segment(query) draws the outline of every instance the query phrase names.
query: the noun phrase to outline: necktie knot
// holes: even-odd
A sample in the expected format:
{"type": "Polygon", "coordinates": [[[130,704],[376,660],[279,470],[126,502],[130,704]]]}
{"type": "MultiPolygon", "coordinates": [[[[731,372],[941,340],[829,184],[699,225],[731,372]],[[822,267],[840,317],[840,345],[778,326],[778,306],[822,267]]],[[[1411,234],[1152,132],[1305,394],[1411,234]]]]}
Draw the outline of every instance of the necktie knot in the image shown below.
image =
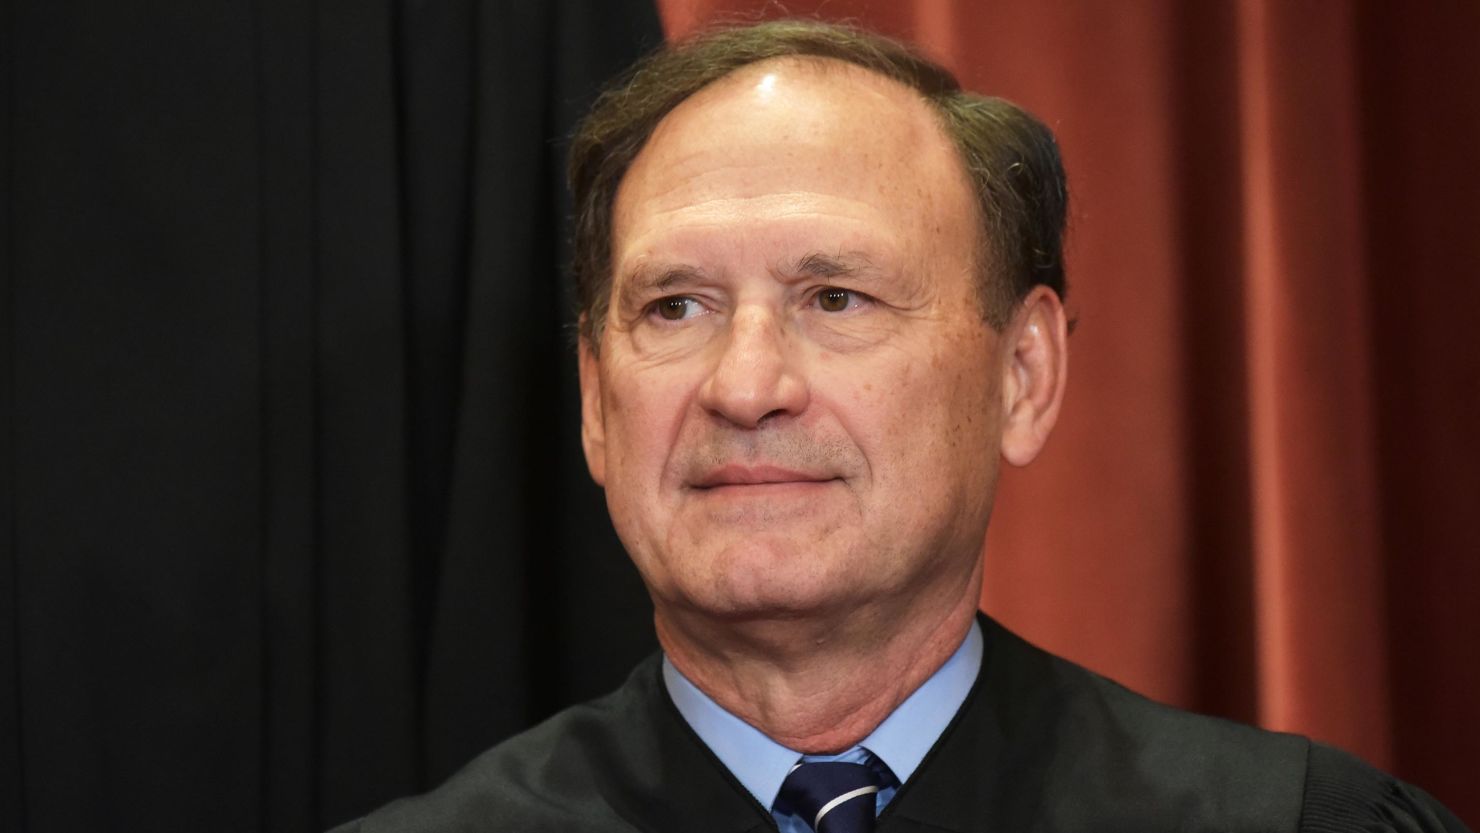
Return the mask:
{"type": "Polygon", "coordinates": [[[801,818],[817,833],[868,833],[874,829],[876,793],[887,784],[884,776],[873,767],[864,764],[841,762],[803,762],[793,769],[782,784],[776,806],[801,818]]]}

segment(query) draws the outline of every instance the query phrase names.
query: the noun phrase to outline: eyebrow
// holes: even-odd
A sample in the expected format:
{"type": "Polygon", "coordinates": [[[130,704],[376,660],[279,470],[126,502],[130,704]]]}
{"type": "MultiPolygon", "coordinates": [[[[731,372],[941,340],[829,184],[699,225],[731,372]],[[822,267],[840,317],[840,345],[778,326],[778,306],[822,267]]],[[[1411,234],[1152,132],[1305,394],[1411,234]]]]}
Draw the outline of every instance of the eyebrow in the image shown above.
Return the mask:
{"type": "Polygon", "coordinates": [[[880,271],[870,258],[860,252],[850,252],[831,255],[819,252],[813,252],[803,256],[788,268],[780,269],[784,274],[822,279],[834,279],[842,277],[856,279],[867,279],[877,277],[880,271]]]}
{"type": "Polygon", "coordinates": [[[662,292],[704,281],[705,271],[694,267],[680,265],[663,267],[655,269],[638,269],[631,276],[632,284],[662,292]]]}
{"type": "MultiPolygon", "coordinates": [[[[653,294],[665,294],[707,281],[708,272],[700,268],[682,264],[642,263],[629,270],[620,284],[620,298],[630,301],[653,294]]],[[[784,263],[775,270],[779,274],[792,279],[808,277],[825,280],[844,278],[865,280],[877,277],[881,272],[870,258],[863,253],[855,251],[831,255],[821,252],[810,252],[793,261],[784,263]]]]}

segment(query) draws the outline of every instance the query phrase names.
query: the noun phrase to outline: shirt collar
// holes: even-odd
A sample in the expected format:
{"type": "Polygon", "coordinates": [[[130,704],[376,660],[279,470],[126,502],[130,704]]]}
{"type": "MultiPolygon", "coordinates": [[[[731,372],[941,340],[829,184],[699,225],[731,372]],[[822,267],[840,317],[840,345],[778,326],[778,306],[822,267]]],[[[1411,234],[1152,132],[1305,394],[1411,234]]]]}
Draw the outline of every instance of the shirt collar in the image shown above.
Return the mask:
{"type": "MultiPolygon", "coordinates": [[[[983,640],[979,625],[975,620],[955,653],[859,744],[880,759],[903,784],[908,780],[964,702],[981,668],[983,640]]],[[[763,807],[772,807],[783,780],[802,754],[780,744],[724,709],[684,676],[664,657],[662,665],[663,681],[677,709],[698,736],[763,807]]]]}

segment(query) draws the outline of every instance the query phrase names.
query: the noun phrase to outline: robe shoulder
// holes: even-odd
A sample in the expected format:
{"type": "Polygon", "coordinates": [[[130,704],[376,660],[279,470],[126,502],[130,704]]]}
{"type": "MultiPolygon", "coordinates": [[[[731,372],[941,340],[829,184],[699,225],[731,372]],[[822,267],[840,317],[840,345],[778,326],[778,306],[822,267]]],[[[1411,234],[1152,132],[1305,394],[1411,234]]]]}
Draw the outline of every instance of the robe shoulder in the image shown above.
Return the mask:
{"type": "Polygon", "coordinates": [[[623,740],[613,736],[615,727],[641,722],[645,716],[630,684],[600,699],[567,709],[483,753],[430,793],[395,801],[357,821],[338,828],[332,833],[468,833],[502,830],[613,833],[640,829],[624,822],[606,798],[607,780],[602,777],[603,751],[615,748],[623,740]]]}
{"type": "Polygon", "coordinates": [[[1389,831],[1393,833],[1467,833],[1465,826],[1426,793],[1341,751],[1297,735],[1269,731],[1228,720],[1195,714],[1156,702],[1088,670],[1033,647],[999,626],[990,643],[997,665],[978,701],[997,713],[983,725],[1002,726],[1001,741],[1016,758],[1015,794],[1036,794],[1033,800],[1021,802],[1021,828],[1048,831],[1095,830],[1288,831],[1292,833],[1330,833],[1334,831],[1389,831]]]}
{"type": "Polygon", "coordinates": [[[639,664],[625,684],[610,695],[568,709],[481,754],[437,788],[422,795],[395,801],[356,821],[337,827],[330,833],[486,833],[510,831],[525,833],[616,833],[690,829],[682,819],[699,819],[706,829],[739,833],[764,829],[768,817],[684,724],[662,689],[657,655],[639,664]]]}

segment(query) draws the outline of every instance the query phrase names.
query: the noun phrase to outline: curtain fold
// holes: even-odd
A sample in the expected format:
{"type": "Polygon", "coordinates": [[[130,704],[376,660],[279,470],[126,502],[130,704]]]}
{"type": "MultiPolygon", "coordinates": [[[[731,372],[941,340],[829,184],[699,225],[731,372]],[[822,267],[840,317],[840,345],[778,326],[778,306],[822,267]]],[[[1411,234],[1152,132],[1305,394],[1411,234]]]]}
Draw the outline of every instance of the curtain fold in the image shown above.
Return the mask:
{"type": "Polygon", "coordinates": [[[1376,395],[1370,343],[1369,281],[1362,249],[1361,128],[1355,60],[1355,14],[1351,7],[1321,9],[1246,1],[1239,6],[1237,26],[1244,245],[1245,343],[1250,420],[1249,455],[1260,723],[1344,741],[1370,760],[1391,762],[1382,555],[1374,411],[1376,395]]]}

